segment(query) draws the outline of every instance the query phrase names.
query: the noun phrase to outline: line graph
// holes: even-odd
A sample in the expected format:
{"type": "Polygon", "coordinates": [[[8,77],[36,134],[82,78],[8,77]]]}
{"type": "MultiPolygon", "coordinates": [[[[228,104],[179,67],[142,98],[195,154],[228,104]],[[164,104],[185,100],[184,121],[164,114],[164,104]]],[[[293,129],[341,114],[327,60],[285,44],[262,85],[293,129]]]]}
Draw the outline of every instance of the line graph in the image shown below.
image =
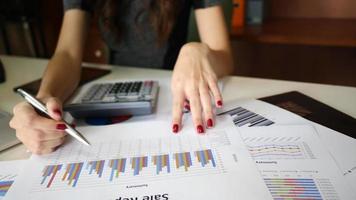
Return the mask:
{"type": "Polygon", "coordinates": [[[290,159],[315,159],[315,157],[307,143],[301,140],[301,138],[295,137],[245,137],[244,141],[249,152],[252,157],[256,160],[269,160],[290,159]]]}

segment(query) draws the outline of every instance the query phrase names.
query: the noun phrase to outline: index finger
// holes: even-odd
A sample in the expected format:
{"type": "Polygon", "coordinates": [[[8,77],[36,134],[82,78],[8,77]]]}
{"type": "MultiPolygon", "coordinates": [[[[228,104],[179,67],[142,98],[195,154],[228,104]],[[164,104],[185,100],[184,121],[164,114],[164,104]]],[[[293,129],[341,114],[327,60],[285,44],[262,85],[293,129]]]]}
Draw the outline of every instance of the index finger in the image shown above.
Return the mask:
{"type": "Polygon", "coordinates": [[[179,130],[180,129],[183,112],[182,112],[183,110],[184,98],[185,100],[183,92],[175,92],[174,97],[173,95],[173,100],[172,117],[172,131],[175,133],[177,133],[179,130]]]}
{"type": "Polygon", "coordinates": [[[66,129],[66,127],[63,123],[59,121],[55,121],[55,120],[40,116],[34,109],[32,106],[23,106],[21,109],[22,115],[20,115],[21,117],[22,122],[26,127],[40,130],[49,131],[62,131],[66,129]]]}

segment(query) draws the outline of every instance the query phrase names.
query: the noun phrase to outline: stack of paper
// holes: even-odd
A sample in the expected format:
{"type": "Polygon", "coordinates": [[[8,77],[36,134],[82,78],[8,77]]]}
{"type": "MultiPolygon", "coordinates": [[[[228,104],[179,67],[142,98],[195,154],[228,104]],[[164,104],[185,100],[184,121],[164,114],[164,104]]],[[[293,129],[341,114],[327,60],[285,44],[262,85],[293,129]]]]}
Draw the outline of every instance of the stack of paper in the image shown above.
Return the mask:
{"type": "Polygon", "coordinates": [[[241,199],[356,199],[355,195],[342,172],[356,163],[354,148],[350,150],[350,155],[345,155],[328,138],[338,138],[341,143],[346,142],[331,130],[303,119],[298,116],[266,103],[254,100],[248,100],[225,105],[225,114],[218,117],[215,129],[209,129],[205,135],[197,135],[190,119],[186,119],[184,129],[177,135],[171,134],[170,123],[159,118],[145,122],[141,121],[118,124],[105,127],[83,127],[78,129],[93,143],[90,148],[70,139],[62,148],[51,154],[44,156],[33,156],[28,160],[7,194],[5,199],[109,199],[113,200],[138,199],[241,199]]]}

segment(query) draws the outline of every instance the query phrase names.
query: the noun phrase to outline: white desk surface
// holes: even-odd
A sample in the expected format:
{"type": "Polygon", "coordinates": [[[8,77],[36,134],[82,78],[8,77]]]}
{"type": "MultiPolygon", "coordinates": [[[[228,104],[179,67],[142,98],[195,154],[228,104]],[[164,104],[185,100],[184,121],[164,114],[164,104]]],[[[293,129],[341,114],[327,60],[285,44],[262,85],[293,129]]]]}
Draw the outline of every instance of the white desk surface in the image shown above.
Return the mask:
{"type": "MultiPolygon", "coordinates": [[[[299,91],[333,107],[351,116],[356,117],[356,87],[350,87],[298,82],[275,80],[235,76],[225,78],[223,93],[224,101],[227,101],[242,98],[258,98],[294,90],[299,91]]],[[[13,106],[23,100],[11,90],[15,87],[34,80],[41,77],[47,64],[48,60],[22,57],[6,56],[1,55],[0,58],[5,66],[6,76],[6,82],[0,84],[0,109],[11,113],[13,106]]],[[[171,75],[171,71],[123,67],[101,66],[99,67],[112,68],[112,73],[104,77],[102,80],[119,79],[168,79],[171,75]]],[[[24,145],[18,145],[10,149],[0,153],[0,160],[11,160],[28,158],[30,154],[26,152],[24,145]]]]}

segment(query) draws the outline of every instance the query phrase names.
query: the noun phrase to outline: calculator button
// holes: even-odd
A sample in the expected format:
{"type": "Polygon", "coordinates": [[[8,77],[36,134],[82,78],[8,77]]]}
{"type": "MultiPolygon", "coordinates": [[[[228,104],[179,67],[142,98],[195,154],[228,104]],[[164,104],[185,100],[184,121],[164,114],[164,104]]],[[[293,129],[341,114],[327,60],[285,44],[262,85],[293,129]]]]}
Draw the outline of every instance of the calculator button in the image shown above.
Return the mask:
{"type": "Polygon", "coordinates": [[[86,93],[82,99],[82,102],[87,102],[91,100],[96,93],[99,88],[100,88],[100,84],[95,84],[97,85],[94,85],[91,87],[90,88],[87,93],[86,93]]]}
{"type": "Polygon", "coordinates": [[[108,90],[111,86],[113,84],[103,84],[97,91],[93,98],[92,97],[92,101],[97,101],[101,100],[108,91],[108,90]]]}

